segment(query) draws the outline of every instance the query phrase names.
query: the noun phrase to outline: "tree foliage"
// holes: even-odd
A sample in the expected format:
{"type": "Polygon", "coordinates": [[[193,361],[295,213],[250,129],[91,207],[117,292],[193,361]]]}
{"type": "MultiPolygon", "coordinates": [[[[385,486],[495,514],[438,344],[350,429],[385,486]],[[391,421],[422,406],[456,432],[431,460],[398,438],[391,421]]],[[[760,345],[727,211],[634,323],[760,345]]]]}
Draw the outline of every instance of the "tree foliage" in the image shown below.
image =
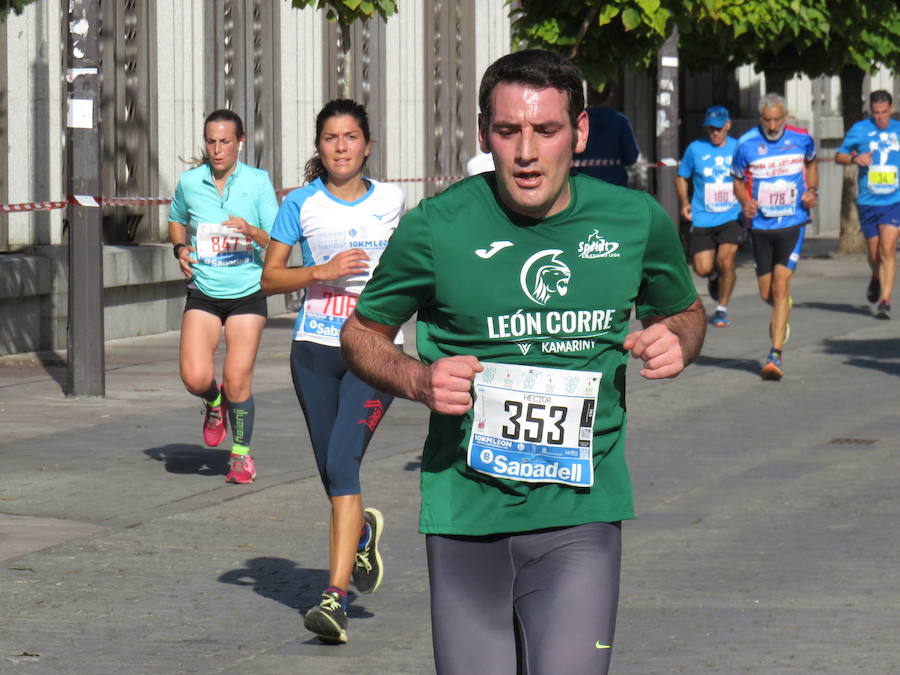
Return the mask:
{"type": "Polygon", "coordinates": [[[318,9],[324,9],[328,20],[334,22],[338,21],[345,25],[349,25],[358,20],[367,20],[377,15],[385,20],[397,12],[397,0],[292,0],[292,7],[301,9],[314,6],[318,9]]]}
{"type": "Polygon", "coordinates": [[[10,11],[12,11],[17,15],[21,15],[23,12],[25,7],[36,0],[0,0],[0,21],[4,21],[7,17],[10,11]]]}
{"type": "Polygon", "coordinates": [[[882,64],[895,71],[900,70],[900,6],[894,0],[687,0],[683,4],[684,12],[677,16],[682,57],[688,68],[701,69],[724,62],[733,65],[754,64],[758,71],[780,70],[788,77],[801,73],[811,77],[840,74],[845,68],[854,67],[871,73],[882,64]]]}
{"type": "Polygon", "coordinates": [[[599,85],[616,74],[621,65],[644,70],[653,64],[657,50],[676,25],[679,31],[679,54],[688,69],[702,70],[714,65],[755,65],[758,70],[782,70],[787,77],[801,72],[811,77],[840,73],[848,66],[871,72],[881,65],[900,72],[900,4],[892,0],[523,0],[520,7],[512,12],[514,34],[523,44],[565,52],[581,67],[589,81],[599,85]]]}
{"type": "Polygon", "coordinates": [[[514,37],[525,45],[563,52],[578,64],[588,80],[597,85],[616,78],[621,64],[639,70],[648,69],[656,59],[656,53],[671,31],[680,0],[523,0],[519,8],[512,11],[514,37]]]}
{"type": "MultiPolygon", "coordinates": [[[[622,64],[640,70],[653,65],[659,47],[675,26],[678,30],[679,54],[684,67],[698,72],[714,66],[734,67],[749,64],[766,73],[769,90],[778,90],[786,78],[801,73],[813,78],[823,75],[840,75],[842,86],[842,113],[846,127],[862,117],[862,76],[883,66],[900,74],[900,4],[895,0],[607,0],[521,0],[521,7],[512,13],[514,34],[521,43],[566,53],[580,66],[587,79],[597,86],[616,76],[622,64]]],[[[855,186],[851,169],[845,169],[841,213],[841,250],[849,252],[859,247],[858,223],[852,217],[855,186]]]]}

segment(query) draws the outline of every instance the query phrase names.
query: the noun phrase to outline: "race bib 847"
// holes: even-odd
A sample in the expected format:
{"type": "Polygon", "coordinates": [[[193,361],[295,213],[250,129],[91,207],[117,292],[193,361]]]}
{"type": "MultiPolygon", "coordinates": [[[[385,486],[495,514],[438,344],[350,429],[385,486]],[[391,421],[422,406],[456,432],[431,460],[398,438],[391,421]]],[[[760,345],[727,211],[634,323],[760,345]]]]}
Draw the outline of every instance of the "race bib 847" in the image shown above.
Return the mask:
{"type": "Polygon", "coordinates": [[[253,261],[253,241],[247,236],[219,223],[198,223],[196,237],[198,258],[205,264],[219,267],[246,264],[253,261]]]}

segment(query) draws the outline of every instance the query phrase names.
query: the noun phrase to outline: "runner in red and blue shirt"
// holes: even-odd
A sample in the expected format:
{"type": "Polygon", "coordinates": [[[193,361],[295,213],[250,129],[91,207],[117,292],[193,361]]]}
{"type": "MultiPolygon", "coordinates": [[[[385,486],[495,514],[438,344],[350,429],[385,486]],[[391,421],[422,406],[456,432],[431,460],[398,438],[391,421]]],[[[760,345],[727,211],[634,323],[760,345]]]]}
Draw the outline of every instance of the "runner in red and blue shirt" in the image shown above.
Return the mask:
{"type": "Polygon", "coordinates": [[[784,98],[776,94],[768,94],[759,101],[760,125],[744,134],[739,140],[732,163],[735,195],[750,223],[760,297],[772,307],[772,316],[769,328],[772,346],[760,375],[765,379],[778,380],[782,379],[782,349],[789,335],[789,319],[791,304],[790,281],[798,261],[811,209],[815,207],[818,180],[814,140],[804,129],[786,125],[788,113],[784,98]]]}

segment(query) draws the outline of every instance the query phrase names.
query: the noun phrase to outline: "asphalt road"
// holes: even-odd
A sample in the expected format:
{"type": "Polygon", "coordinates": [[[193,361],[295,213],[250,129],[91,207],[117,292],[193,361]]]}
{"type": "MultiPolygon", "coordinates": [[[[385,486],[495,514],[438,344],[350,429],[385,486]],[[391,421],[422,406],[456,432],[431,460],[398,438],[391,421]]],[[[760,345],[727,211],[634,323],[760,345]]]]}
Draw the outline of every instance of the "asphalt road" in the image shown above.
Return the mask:
{"type": "MultiPolygon", "coordinates": [[[[117,675],[123,673],[432,673],[424,539],[416,533],[419,456],[428,416],[420,405],[396,401],[375,437],[363,468],[364,497],[387,515],[384,548],[386,579],[378,594],[351,598],[350,644],[322,647],[303,630],[301,612],[315,602],[326,579],[328,512],[288,373],[289,317],[270,319],[256,370],[257,423],[254,444],[259,479],[250,487],[224,484],[227,453],[200,445],[201,408],[177,380],[177,334],[113,341],[107,347],[107,397],[100,399],[64,398],[65,363],[53,354],[0,356],[0,673],[117,675]]],[[[628,377],[629,450],[639,517],[625,525],[622,591],[612,671],[619,674],[708,673],[900,673],[900,418],[895,394],[900,374],[900,321],[876,321],[863,298],[868,275],[861,257],[828,257],[829,241],[812,241],[795,278],[791,337],[784,354],[785,380],[765,383],[757,374],[768,349],[768,308],[759,300],[745,256],[730,312],[733,327],[710,330],[702,357],[679,378],[668,382],[645,382],[634,367],[628,377]]]]}

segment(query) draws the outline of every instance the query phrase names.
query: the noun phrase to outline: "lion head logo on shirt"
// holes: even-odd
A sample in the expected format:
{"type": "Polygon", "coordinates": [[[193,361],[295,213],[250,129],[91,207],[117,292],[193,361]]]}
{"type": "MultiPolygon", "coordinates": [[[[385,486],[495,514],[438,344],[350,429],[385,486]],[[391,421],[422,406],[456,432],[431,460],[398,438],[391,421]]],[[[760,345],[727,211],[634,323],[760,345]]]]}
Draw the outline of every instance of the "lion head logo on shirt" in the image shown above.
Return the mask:
{"type": "Polygon", "coordinates": [[[523,265],[520,275],[520,283],[523,291],[529,299],[541,305],[545,305],[553,295],[565,296],[568,290],[568,285],[571,278],[571,271],[568,266],[556,257],[563,252],[558,249],[541,250],[533,255],[523,265]]]}

